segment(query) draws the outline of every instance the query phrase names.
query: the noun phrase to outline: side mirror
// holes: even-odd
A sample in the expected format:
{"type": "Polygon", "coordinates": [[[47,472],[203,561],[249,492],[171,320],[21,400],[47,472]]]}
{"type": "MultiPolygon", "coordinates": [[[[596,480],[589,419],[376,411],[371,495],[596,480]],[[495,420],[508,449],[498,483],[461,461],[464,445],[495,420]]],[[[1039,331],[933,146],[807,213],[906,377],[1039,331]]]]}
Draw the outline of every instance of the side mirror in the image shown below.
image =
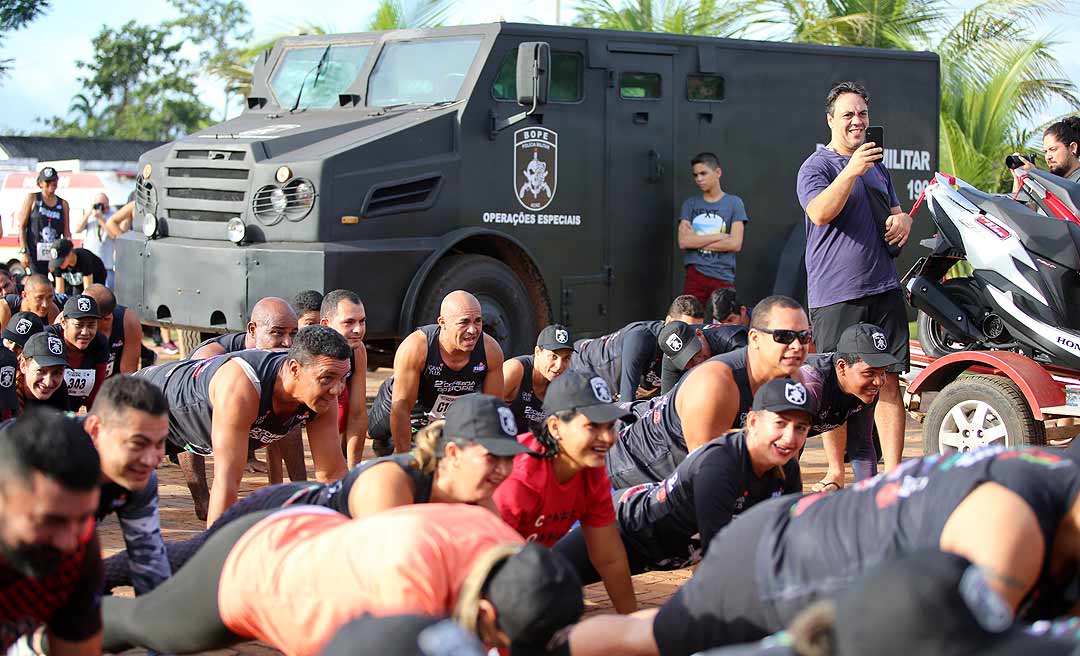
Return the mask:
{"type": "Polygon", "coordinates": [[[550,84],[550,45],[545,42],[524,42],[519,45],[518,50],[516,73],[517,101],[521,105],[534,107],[546,103],[550,84]]]}

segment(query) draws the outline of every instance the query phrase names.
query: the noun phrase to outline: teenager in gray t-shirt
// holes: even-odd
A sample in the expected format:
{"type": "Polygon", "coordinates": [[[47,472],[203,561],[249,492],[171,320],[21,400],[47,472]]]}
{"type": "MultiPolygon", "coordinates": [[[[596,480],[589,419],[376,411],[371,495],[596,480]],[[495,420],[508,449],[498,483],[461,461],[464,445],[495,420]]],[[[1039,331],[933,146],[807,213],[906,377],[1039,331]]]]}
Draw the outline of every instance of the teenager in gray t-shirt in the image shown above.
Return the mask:
{"type": "Polygon", "coordinates": [[[691,160],[694,182],[703,193],[689,198],[683,202],[678,216],[679,232],[679,245],[684,251],[684,264],[687,268],[687,293],[699,294],[689,288],[694,282],[705,282],[710,289],[703,290],[705,298],[715,287],[734,287],[736,253],[741,249],[744,226],[738,224],[748,221],[743,201],[737,196],[724,193],[720,186],[721,170],[716,156],[710,153],[701,153],[691,160]],[[706,281],[699,280],[702,275],[706,281]]]}

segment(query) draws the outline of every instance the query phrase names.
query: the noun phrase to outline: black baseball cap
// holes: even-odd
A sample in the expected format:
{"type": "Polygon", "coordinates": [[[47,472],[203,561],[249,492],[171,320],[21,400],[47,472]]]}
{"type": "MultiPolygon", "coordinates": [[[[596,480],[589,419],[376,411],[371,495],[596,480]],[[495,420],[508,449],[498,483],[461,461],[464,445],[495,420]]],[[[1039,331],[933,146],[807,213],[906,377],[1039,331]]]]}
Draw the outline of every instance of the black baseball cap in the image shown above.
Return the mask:
{"type": "Polygon", "coordinates": [[[97,301],[93,297],[83,294],[69,297],[65,303],[63,309],[64,318],[80,319],[79,318],[99,318],[101,317],[97,301]]]}
{"type": "Polygon", "coordinates": [[[834,631],[836,652],[840,656],[871,654],[878,656],[950,656],[961,654],[1001,656],[1017,654],[1037,654],[1044,655],[1073,654],[1077,645],[1045,636],[1031,634],[1015,623],[1011,608],[988,584],[982,569],[960,556],[935,550],[924,550],[907,554],[886,562],[865,575],[837,599],[834,631]]]}
{"type": "Polygon", "coordinates": [[[683,370],[689,362],[702,348],[701,340],[697,338],[697,326],[692,326],[682,321],[675,320],[668,323],[661,329],[658,338],[658,344],[664,353],[679,370],[683,370]]]}
{"type": "Polygon", "coordinates": [[[58,173],[55,168],[47,166],[39,171],[37,178],[37,183],[53,181],[58,179],[58,173]]]}
{"type": "Polygon", "coordinates": [[[351,621],[339,629],[333,638],[321,652],[321,656],[349,656],[369,654],[378,654],[388,656],[486,656],[486,651],[480,641],[451,619],[418,615],[402,615],[379,617],[365,615],[351,621]]]}
{"type": "Polygon", "coordinates": [[[445,422],[442,433],[442,440],[465,439],[480,443],[494,456],[512,456],[522,453],[526,453],[530,450],[518,442],[516,438],[518,431],[513,413],[503,400],[491,395],[475,393],[457,398],[445,413],[445,422]]]}
{"type": "Polygon", "coordinates": [[[837,342],[836,353],[857,355],[871,367],[891,367],[901,362],[890,350],[890,346],[885,331],[881,328],[875,325],[867,323],[859,323],[846,328],[837,342]]]}
{"type": "Polygon", "coordinates": [[[555,650],[553,640],[560,631],[578,621],[584,610],[583,585],[576,571],[564,557],[535,542],[530,542],[494,568],[484,585],[484,596],[495,606],[498,625],[511,639],[510,653],[516,656],[548,653],[555,650]]]}
{"type": "Polygon", "coordinates": [[[43,323],[40,317],[34,313],[26,311],[16,313],[12,316],[2,332],[2,338],[9,340],[21,346],[25,346],[26,341],[32,336],[43,331],[44,327],[43,323]]]}
{"type": "Polygon", "coordinates": [[[752,407],[752,411],[760,411],[764,410],[777,413],[793,410],[805,412],[812,416],[816,413],[816,401],[809,393],[803,383],[785,377],[771,380],[760,387],[754,396],[752,407]]]}
{"type": "Polygon", "coordinates": [[[559,324],[553,324],[544,328],[540,333],[536,342],[537,347],[543,349],[553,351],[564,349],[574,349],[574,344],[572,335],[568,327],[559,324]]]}
{"type": "Polygon", "coordinates": [[[613,396],[606,381],[596,373],[589,371],[567,371],[550,382],[546,392],[543,404],[543,411],[546,417],[563,410],[575,410],[585,415],[589,420],[600,423],[608,423],[619,419],[631,421],[635,419],[633,413],[612,402],[613,396]]]}
{"type": "Polygon", "coordinates": [[[52,270],[58,270],[64,265],[64,259],[73,251],[73,244],[70,240],[62,238],[55,243],[51,250],[51,259],[48,266],[52,270]]]}
{"type": "Polygon", "coordinates": [[[33,359],[41,366],[49,366],[68,365],[66,345],[61,337],[49,333],[41,332],[28,338],[24,345],[22,355],[23,359],[33,359]]]}

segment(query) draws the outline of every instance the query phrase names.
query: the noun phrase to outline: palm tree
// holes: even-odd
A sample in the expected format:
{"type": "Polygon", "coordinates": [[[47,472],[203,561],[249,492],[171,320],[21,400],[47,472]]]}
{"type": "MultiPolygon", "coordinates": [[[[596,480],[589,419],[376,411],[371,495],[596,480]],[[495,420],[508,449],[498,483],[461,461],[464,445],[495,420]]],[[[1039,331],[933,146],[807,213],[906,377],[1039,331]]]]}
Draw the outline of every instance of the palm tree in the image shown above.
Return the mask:
{"type": "Polygon", "coordinates": [[[940,24],[944,16],[939,3],[934,0],[763,0],[754,7],[760,13],[752,23],[765,29],[765,36],[794,42],[849,46],[859,46],[910,50],[925,42],[934,28],[940,24]]]}
{"type": "Polygon", "coordinates": [[[724,4],[717,0],[630,0],[619,5],[613,4],[613,0],[581,0],[576,6],[577,18],[574,24],[583,27],[644,32],[664,32],[729,37],[737,36],[743,31],[746,23],[747,9],[752,3],[742,0],[738,0],[724,4]]]}
{"type": "Polygon", "coordinates": [[[367,26],[368,31],[377,31],[412,28],[422,28],[442,26],[452,5],[449,0],[381,0],[367,26]]]}

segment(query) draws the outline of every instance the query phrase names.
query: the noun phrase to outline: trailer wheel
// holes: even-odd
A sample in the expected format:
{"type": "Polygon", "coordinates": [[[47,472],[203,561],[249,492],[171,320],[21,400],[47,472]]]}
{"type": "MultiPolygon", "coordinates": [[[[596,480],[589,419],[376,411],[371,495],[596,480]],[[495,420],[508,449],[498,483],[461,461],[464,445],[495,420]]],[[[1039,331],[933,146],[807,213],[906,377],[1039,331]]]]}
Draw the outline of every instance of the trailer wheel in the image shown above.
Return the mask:
{"type": "Polygon", "coordinates": [[[944,387],[930,405],[923,427],[924,454],[940,453],[947,454],[993,445],[1012,447],[1024,445],[1044,445],[1046,441],[1045,425],[1035,419],[1024,396],[1014,383],[1004,377],[988,375],[973,375],[961,377],[944,387]]]}
{"type": "MultiPolygon", "coordinates": [[[[969,349],[972,344],[954,337],[939,322],[920,310],[917,319],[917,337],[923,352],[930,357],[937,358],[969,349]]],[[[944,280],[943,287],[948,296],[962,308],[973,319],[978,320],[980,316],[980,298],[978,290],[971,278],[963,277],[944,280]]]]}
{"type": "Polygon", "coordinates": [[[483,255],[463,254],[446,257],[432,269],[419,300],[416,315],[420,324],[434,323],[438,316],[442,299],[450,292],[461,288],[477,296],[483,310],[484,330],[499,342],[505,356],[532,352],[538,330],[535,313],[527,290],[521,281],[509,267],[497,259],[483,255]]]}

